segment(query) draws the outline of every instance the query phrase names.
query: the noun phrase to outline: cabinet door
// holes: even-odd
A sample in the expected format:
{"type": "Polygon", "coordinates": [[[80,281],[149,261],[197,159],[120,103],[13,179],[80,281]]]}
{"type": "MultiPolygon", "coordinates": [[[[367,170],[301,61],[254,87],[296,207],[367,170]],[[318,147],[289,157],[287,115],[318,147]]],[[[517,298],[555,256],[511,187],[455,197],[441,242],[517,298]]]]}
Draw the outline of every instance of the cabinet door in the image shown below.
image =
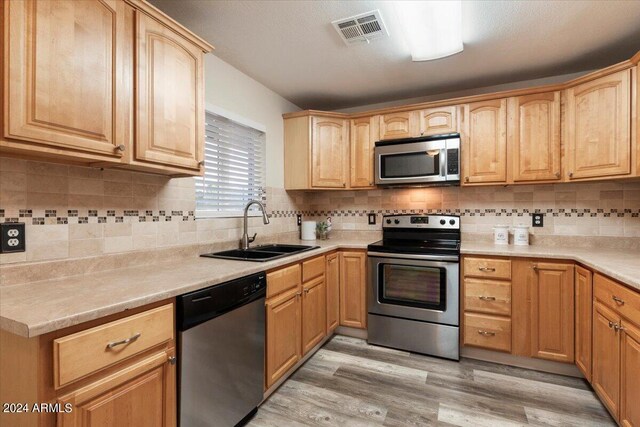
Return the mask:
{"type": "Polygon", "coordinates": [[[419,135],[419,111],[411,111],[409,112],[400,112],[387,114],[380,116],[380,139],[385,140],[407,138],[414,137],[419,135]]]}
{"type": "Polygon", "coordinates": [[[122,115],[130,100],[123,78],[125,48],[126,44],[124,6],[122,1],[27,0],[3,2],[5,17],[3,24],[7,24],[4,54],[7,58],[4,98],[6,108],[3,120],[4,137],[38,143],[32,150],[49,152],[54,155],[74,153],[77,158],[92,155],[94,159],[119,161],[123,153],[115,147],[127,143],[128,129],[122,115]]]}
{"type": "Polygon", "coordinates": [[[552,181],[561,179],[560,160],[561,156],[560,133],[560,92],[552,92],[518,97],[509,99],[509,122],[508,139],[513,154],[511,163],[514,182],[537,181],[552,181]]]}
{"type": "Polygon", "coordinates": [[[197,47],[169,28],[139,11],[136,15],[137,32],[136,51],[136,120],[137,125],[135,159],[139,161],[184,168],[198,170],[204,153],[203,52],[197,47]]]}
{"type": "Polygon", "coordinates": [[[326,312],[327,308],[326,303],[326,288],[323,276],[310,282],[303,284],[302,307],[302,353],[305,354],[320,342],[326,335],[326,312]]]}
{"type": "Polygon", "coordinates": [[[350,188],[370,188],[374,187],[374,146],[378,133],[378,126],[379,120],[378,116],[355,119],[351,120],[350,135],[350,188]]]}
{"type": "Polygon", "coordinates": [[[591,383],[594,389],[615,418],[618,418],[619,402],[620,378],[620,342],[619,335],[614,328],[614,324],[619,324],[620,320],[616,314],[599,303],[595,301],[593,309],[593,351],[592,356],[593,360],[592,379],[591,383]]]}
{"type": "Polygon", "coordinates": [[[506,134],[507,116],[506,99],[487,101],[468,104],[464,106],[464,118],[462,138],[463,168],[462,172],[464,177],[463,183],[497,183],[506,182],[506,134]]]}
{"type": "Polygon", "coordinates": [[[176,425],[176,388],[175,377],[176,365],[169,363],[169,358],[175,354],[171,349],[168,353],[164,351],[144,359],[113,374],[102,378],[57,400],[62,405],[72,404],[73,411],[66,413],[62,412],[58,414],[58,427],[110,427],[114,426],[133,427],[168,427],[176,425]]]}
{"type": "Polygon", "coordinates": [[[624,70],[569,89],[567,93],[567,162],[568,179],[574,179],[612,176],[629,174],[631,165],[630,112],[630,70],[624,70]]]}
{"type": "Polygon", "coordinates": [[[621,350],[621,386],[619,423],[623,426],[640,426],[640,384],[637,383],[640,376],[640,329],[631,324],[622,321],[621,350]]]}
{"type": "Polygon", "coordinates": [[[533,268],[537,279],[534,283],[531,299],[532,309],[532,355],[539,358],[572,363],[574,359],[574,280],[573,276],[574,268],[571,264],[536,263],[533,268]]]}
{"type": "Polygon", "coordinates": [[[428,136],[442,134],[454,133],[458,132],[457,113],[457,106],[451,106],[447,107],[431,108],[420,111],[420,136],[428,136]]]}
{"type": "Polygon", "coordinates": [[[340,325],[355,328],[366,328],[366,272],[365,268],[366,258],[366,254],[362,252],[340,252],[340,325]]]}
{"type": "Polygon", "coordinates": [[[592,334],[592,298],[593,294],[592,283],[592,272],[577,265],[575,272],[575,361],[577,366],[585,376],[587,380],[591,381],[591,356],[592,334]]]}
{"type": "Polygon", "coordinates": [[[301,292],[297,288],[285,294],[271,299],[266,303],[266,319],[267,323],[266,342],[266,388],[270,387],[284,374],[301,359],[301,292]]]}
{"type": "Polygon", "coordinates": [[[339,325],[339,303],[340,281],[339,256],[337,252],[326,256],[326,271],[325,275],[327,298],[327,332],[330,333],[339,325]]]}
{"type": "Polygon", "coordinates": [[[346,166],[348,163],[348,120],[321,117],[312,117],[312,187],[319,187],[342,188],[346,187],[346,166]]]}

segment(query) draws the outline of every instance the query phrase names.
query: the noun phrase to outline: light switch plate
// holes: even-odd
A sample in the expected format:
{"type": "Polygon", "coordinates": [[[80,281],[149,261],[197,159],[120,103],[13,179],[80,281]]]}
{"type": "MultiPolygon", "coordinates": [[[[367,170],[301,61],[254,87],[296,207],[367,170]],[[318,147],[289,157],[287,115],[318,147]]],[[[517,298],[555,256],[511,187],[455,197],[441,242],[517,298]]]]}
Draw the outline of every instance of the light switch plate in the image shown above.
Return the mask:
{"type": "Polygon", "coordinates": [[[12,223],[6,222],[1,224],[0,225],[0,253],[21,252],[25,251],[25,223],[12,223]]]}

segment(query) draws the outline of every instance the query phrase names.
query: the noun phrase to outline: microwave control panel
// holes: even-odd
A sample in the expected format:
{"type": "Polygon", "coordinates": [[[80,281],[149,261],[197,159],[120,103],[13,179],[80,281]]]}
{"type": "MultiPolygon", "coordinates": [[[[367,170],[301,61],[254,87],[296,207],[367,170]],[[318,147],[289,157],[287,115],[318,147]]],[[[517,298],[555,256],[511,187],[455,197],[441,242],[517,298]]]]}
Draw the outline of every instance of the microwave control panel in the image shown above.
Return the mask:
{"type": "Polygon", "coordinates": [[[459,175],[459,149],[447,149],[447,175],[459,175]]]}

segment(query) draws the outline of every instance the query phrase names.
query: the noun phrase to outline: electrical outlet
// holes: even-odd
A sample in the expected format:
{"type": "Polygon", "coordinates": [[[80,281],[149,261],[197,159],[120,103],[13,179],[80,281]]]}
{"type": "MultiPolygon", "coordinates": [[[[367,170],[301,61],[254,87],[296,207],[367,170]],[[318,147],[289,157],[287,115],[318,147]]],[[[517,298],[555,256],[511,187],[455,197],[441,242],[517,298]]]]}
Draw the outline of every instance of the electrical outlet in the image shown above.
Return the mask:
{"type": "Polygon", "coordinates": [[[532,227],[543,227],[544,225],[544,214],[540,213],[534,213],[530,216],[532,216],[532,227]]]}
{"type": "Polygon", "coordinates": [[[25,223],[2,223],[0,226],[0,253],[17,252],[25,252],[25,242],[26,238],[25,233],[25,223]]]}
{"type": "Polygon", "coordinates": [[[375,213],[369,213],[368,216],[368,224],[370,225],[374,225],[376,224],[376,220],[377,216],[375,213]]]}
{"type": "Polygon", "coordinates": [[[297,214],[296,216],[297,222],[297,226],[301,226],[302,222],[302,216],[301,214],[297,214]]]}

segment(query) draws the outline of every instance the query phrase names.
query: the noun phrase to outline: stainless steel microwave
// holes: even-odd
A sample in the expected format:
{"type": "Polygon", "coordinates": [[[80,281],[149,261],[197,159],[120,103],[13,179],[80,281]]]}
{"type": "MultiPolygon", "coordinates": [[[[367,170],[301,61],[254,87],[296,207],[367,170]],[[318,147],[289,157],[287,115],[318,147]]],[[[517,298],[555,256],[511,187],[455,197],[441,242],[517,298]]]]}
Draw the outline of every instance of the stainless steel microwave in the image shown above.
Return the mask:
{"type": "Polygon", "coordinates": [[[459,185],[460,179],[460,134],[449,134],[398,140],[380,141],[375,143],[375,184],[382,186],[424,186],[447,185],[459,185]]]}

